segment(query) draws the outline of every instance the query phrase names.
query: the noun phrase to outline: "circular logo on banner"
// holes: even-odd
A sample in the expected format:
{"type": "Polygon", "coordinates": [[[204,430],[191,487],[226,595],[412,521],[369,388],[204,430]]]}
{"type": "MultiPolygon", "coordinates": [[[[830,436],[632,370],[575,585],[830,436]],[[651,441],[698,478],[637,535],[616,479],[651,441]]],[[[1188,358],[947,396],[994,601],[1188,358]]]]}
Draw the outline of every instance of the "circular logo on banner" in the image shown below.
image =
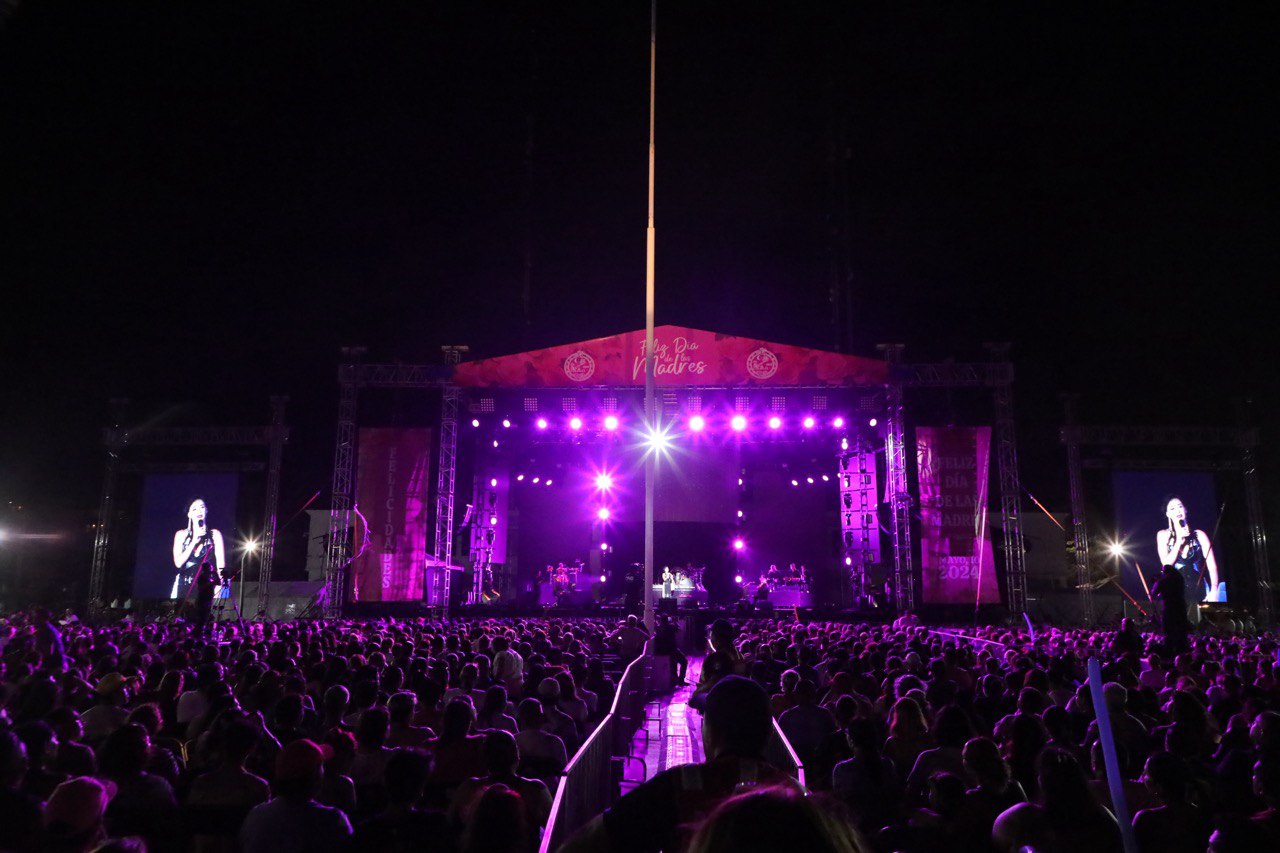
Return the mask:
{"type": "Polygon", "coordinates": [[[758,380],[770,379],[777,371],[779,364],[777,356],[766,348],[760,347],[747,356],[747,370],[750,376],[758,380]]]}
{"type": "Polygon", "coordinates": [[[577,382],[584,382],[593,376],[595,369],[595,361],[589,354],[584,351],[579,350],[570,355],[564,360],[563,369],[568,379],[577,382]]]}

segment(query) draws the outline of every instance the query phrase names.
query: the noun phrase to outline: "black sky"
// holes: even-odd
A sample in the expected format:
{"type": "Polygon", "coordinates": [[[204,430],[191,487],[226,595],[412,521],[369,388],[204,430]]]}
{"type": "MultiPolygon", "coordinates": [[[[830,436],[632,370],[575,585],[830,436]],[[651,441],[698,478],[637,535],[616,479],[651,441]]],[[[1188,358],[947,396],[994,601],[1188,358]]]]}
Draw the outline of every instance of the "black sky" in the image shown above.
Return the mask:
{"type": "MultiPolygon", "coordinates": [[[[111,396],[133,397],[141,414],[182,403],[178,417],[260,422],[272,391],[292,396],[288,491],[302,497],[328,482],[338,346],[363,343],[375,360],[434,361],[441,343],[467,343],[478,357],[608,334],[643,326],[648,6],[644,3],[441,3],[435,2],[81,3],[26,0],[0,30],[0,263],[4,403],[0,412],[0,499],[91,509],[102,477],[99,438],[111,396]],[[520,298],[527,240],[533,300],[526,324],[520,298]]],[[[1277,243],[1276,24],[1263,8],[1192,4],[764,4],[708,1],[664,4],[659,19],[658,152],[658,320],[828,349],[838,340],[827,302],[834,229],[848,226],[843,254],[854,289],[853,351],[870,356],[877,341],[904,341],[913,360],[981,359],[984,340],[1013,342],[1025,480],[1062,506],[1059,392],[1081,390],[1092,422],[1232,422],[1231,396],[1254,394],[1273,446],[1280,409],[1271,397],[1277,243]]]]}

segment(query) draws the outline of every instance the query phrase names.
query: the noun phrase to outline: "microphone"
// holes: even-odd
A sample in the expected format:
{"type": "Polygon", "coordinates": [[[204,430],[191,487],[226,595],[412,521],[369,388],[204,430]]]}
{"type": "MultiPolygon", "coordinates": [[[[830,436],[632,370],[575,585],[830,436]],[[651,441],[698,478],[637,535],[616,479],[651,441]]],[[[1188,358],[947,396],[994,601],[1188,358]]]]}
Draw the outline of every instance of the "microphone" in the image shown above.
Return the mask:
{"type": "Polygon", "coordinates": [[[1187,532],[1188,526],[1185,518],[1179,520],[1180,527],[1182,528],[1183,532],[1187,532]]]}

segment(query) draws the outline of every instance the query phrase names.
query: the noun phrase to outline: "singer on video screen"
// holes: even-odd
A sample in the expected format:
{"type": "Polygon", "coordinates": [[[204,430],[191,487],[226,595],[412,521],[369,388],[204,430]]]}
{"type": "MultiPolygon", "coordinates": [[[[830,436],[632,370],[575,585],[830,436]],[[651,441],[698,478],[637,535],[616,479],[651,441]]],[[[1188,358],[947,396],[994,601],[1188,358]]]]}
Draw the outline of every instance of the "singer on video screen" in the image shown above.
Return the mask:
{"type": "MultiPolygon", "coordinates": [[[[222,534],[219,530],[209,528],[207,524],[208,507],[202,498],[196,498],[189,503],[187,510],[187,526],[175,532],[173,540],[173,563],[176,570],[170,594],[170,599],[185,599],[195,582],[198,598],[212,600],[214,587],[220,582],[221,573],[225,567],[225,554],[222,534]]],[[[201,610],[208,608],[202,599],[196,605],[201,610]]]]}
{"type": "Polygon", "coordinates": [[[1209,536],[1203,531],[1189,525],[1185,506],[1180,497],[1170,497],[1165,504],[1166,527],[1156,534],[1156,543],[1162,566],[1172,566],[1184,578],[1187,604],[1193,607],[1204,601],[1214,602],[1226,600],[1225,584],[1220,582],[1218,569],[1209,536]]]}

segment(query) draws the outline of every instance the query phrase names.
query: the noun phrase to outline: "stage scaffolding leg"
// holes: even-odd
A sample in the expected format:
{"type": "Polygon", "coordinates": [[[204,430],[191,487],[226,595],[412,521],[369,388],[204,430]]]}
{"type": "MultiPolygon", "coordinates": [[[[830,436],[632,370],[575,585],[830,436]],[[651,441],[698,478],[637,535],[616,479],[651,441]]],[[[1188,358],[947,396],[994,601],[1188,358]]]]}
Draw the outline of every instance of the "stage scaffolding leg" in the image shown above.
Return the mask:
{"type": "MultiPolygon", "coordinates": [[[[283,447],[289,434],[284,424],[284,414],[288,396],[272,396],[270,400],[272,421],[267,478],[267,491],[263,532],[260,547],[257,611],[266,613],[270,600],[270,589],[278,516],[278,507],[280,494],[283,447]]],[[[243,575],[240,580],[242,592],[244,579],[243,575]]]]}
{"type": "Polygon", "coordinates": [[[358,397],[357,375],[363,348],[343,348],[343,354],[349,361],[339,366],[339,412],[336,434],[330,522],[326,562],[326,582],[323,612],[328,619],[341,617],[346,595],[346,578],[351,558],[351,529],[356,420],[358,397]]]}
{"type": "Polygon", "coordinates": [[[1073,539],[1073,550],[1076,573],[1076,583],[1082,615],[1086,625],[1092,625],[1094,621],[1093,590],[1089,564],[1089,549],[1085,510],[1082,458],[1078,432],[1077,409],[1078,395],[1068,395],[1063,397],[1066,416],[1066,425],[1062,432],[1062,441],[1066,444],[1067,452],[1073,539]]]}
{"type": "MultiPolygon", "coordinates": [[[[899,613],[910,612],[915,608],[913,559],[910,536],[910,515],[911,499],[908,486],[905,433],[905,412],[903,402],[903,389],[900,382],[894,381],[886,386],[888,413],[888,435],[886,441],[886,459],[891,508],[891,533],[894,556],[894,583],[896,607],[899,613]]],[[[900,344],[882,344],[877,346],[892,369],[900,364],[904,347],[900,344]]]]}
{"type": "Polygon", "coordinates": [[[985,344],[993,359],[989,374],[993,387],[995,407],[995,431],[1004,555],[1006,574],[1007,605],[1011,613],[1026,613],[1026,567],[1020,521],[1020,479],[1018,465],[1015,422],[1012,399],[1013,367],[1008,359],[1009,343],[985,344]]]}
{"type": "MultiPolygon", "coordinates": [[[[461,392],[457,385],[447,384],[443,386],[438,471],[434,555],[443,565],[437,573],[435,601],[427,601],[440,607],[442,617],[447,617],[450,602],[451,572],[449,568],[453,563],[453,540],[457,453],[457,434],[458,414],[461,392]]],[[[444,346],[442,349],[446,365],[457,365],[468,348],[464,346],[444,346]]]]}
{"type": "Polygon", "coordinates": [[[97,526],[95,533],[88,592],[89,596],[88,604],[91,611],[104,609],[109,600],[106,588],[106,563],[109,550],[111,525],[113,513],[120,451],[123,441],[121,427],[127,402],[122,399],[112,399],[111,404],[113,412],[113,428],[106,431],[105,438],[107,457],[97,526]]]}
{"type": "MultiPolygon", "coordinates": [[[[1241,429],[1239,442],[1243,475],[1247,520],[1251,544],[1257,590],[1257,607],[1262,622],[1267,625],[1274,624],[1274,599],[1261,497],[1260,479],[1255,451],[1258,441],[1257,429],[1246,426],[1241,429]]],[[[1242,421],[1248,418],[1248,410],[1243,405],[1240,412],[1242,421]]]]}

